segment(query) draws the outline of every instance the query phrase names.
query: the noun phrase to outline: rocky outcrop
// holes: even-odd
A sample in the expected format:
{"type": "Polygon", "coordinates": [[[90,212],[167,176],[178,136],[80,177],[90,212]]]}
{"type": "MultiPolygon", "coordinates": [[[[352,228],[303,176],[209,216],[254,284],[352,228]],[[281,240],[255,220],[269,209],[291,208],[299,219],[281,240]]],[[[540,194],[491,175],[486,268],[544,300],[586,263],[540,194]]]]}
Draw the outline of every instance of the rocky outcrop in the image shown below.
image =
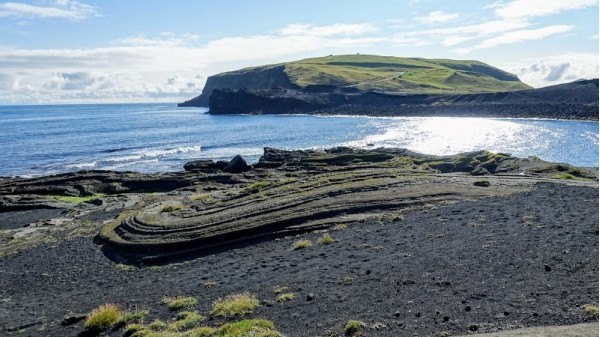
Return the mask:
{"type": "Polygon", "coordinates": [[[247,69],[219,74],[208,77],[205,87],[200,95],[188,101],[178,104],[179,107],[196,106],[205,107],[209,107],[209,100],[214,90],[229,89],[238,89],[242,88],[253,89],[278,88],[287,88],[294,89],[299,87],[290,81],[289,77],[285,72],[285,66],[271,66],[247,69]]]}
{"type": "MultiPolygon", "coordinates": [[[[597,175],[594,171],[543,162],[535,158],[516,158],[509,155],[480,151],[451,156],[433,156],[416,153],[403,149],[383,149],[365,150],[341,147],[322,151],[288,151],[266,148],[265,154],[253,168],[241,175],[239,184],[220,189],[214,183],[203,194],[191,196],[184,194],[179,197],[171,196],[168,202],[161,200],[146,204],[143,208],[125,212],[101,230],[100,237],[107,247],[131,259],[153,260],[276,235],[318,229],[338,223],[377,215],[381,212],[400,212],[404,209],[459,200],[469,200],[489,196],[509,194],[523,190],[524,186],[531,186],[538,180],[516,179],[514,177],[555,177],[593,181],[597,175]],[[453,173],[450,177],[442,173],[453,173]]],[[[242,159],[238,156],[231,161],[235,167],[242,166],[242,159]]]]}

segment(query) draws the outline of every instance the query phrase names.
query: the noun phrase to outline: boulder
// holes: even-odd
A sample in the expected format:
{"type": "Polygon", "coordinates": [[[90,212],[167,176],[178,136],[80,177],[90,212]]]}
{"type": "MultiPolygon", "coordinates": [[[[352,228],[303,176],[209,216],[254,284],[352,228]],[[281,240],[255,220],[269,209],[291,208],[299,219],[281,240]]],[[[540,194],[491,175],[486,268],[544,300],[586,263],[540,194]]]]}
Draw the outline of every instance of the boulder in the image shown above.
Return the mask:
{"type": "Polygon", "coordinates": [[[245,160],[240,155],[236,155],[223,169],[223,171],[230,173],[241,173],[250,170],[250,168],[247,164],[245,160]]]}

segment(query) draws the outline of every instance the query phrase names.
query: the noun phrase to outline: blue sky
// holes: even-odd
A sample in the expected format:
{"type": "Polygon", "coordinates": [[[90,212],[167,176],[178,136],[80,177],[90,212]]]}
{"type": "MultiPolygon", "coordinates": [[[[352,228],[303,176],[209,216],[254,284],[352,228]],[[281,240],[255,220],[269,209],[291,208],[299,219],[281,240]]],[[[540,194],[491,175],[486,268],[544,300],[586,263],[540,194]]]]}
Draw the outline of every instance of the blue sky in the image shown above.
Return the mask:
{"type": "Polygon", "coordinates": [[[537,87],[598,76],[598,0],[435,1],[431,0],[393,1],[376,0],[368,1],[258,1],[230,0],[226,2],[181,0],[114,1],[60,0],[0,1],[0,104],[30,103],[143,102],[163,101],[176,102],[199,94],[207,77],[216,73],[248,66],[333,54],[355,53],[434,58],[476,59],[517,74],[524,82],[537,87]]]}

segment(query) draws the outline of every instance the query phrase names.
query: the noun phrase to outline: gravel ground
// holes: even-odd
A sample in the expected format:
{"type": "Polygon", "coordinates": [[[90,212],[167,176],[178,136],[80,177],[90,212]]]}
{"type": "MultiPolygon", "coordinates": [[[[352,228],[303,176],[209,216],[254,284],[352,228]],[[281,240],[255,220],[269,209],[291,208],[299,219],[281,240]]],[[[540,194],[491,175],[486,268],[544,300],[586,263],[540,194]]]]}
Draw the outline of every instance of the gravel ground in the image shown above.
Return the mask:
{"type": "MultiPolygon", "coordinates": [[[[86,313],[103,303],[115,303],[123,307],[149,310],[147,322],[155,318],[168,319],[173,316],[160,301],[163,296],[182,295],[196,296],[200,301],[197,309],[206,314],[213,300],[232,293],[249,292],[258,296],[263,303],[251,317],[268,317],[285,336],[341,336],[343,325],[352,318],[366,322],[366,336],[433,336],[444,330],[454,335],[511,329],[522,327],[575,324],[591,321],[581,310],[582,304],[598,302],[598,188],[544,183],[527,192],[458,203],[408,214],[404,220],[357,223],[341,230],[329,230],[337,242],[329,245],[315,244],[321,233],[308,233],[299,236],[313,241],[314,247],[296,251],[289,249],[296,237],[248,243],[206,255],[159,266],[120,266],[107,257],[90,236],[43,244],[14,254],[0,257],[0,335],[37,336],[76,336],[83,330],[81,322],[67,327],[60,324],[66,315],[86,313]],[[278,303],[272,288],[276,286],[287,286],[297,297],[289,302],[278,303]],[[207,281],[216,281],[216,287],[204,288],[207,281]]],[[[217,326],[223,321],[216,318],[206,322],[217,326]]],[[[123,331],[112,331],[108,335],[121,336],[123,331]]]]}

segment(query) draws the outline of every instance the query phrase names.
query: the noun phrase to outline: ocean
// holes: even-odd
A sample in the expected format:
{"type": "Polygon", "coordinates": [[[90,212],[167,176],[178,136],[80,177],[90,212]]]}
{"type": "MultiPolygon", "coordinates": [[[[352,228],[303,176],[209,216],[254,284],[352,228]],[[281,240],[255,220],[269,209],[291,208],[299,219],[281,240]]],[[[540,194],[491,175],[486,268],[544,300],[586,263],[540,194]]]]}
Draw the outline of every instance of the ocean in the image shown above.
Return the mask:
{"type": "Polygon", "coordinates": [[[35,176],[89,169],[150,172],[180,171],[184,163],[197,159],[227,160],[240,153],[250,163],[257,161],[265,147],[288,149],[322,149],[337,146],[350,146],[367,148],[386,147],[401,147],[424,153],[442,155],[484,149],[496,152],[510,153],[519,157],[536,156],[549,161],[562,162],[580,166],[598,166],[598,122],[527,119],[456,118],[428,117],[411,118],[395,117],[318,116],[300,115],[208,115],[206,108],[177,108],[175,104],[105,104],[93,105],[0,106],[0,176],[35,176]]]}

